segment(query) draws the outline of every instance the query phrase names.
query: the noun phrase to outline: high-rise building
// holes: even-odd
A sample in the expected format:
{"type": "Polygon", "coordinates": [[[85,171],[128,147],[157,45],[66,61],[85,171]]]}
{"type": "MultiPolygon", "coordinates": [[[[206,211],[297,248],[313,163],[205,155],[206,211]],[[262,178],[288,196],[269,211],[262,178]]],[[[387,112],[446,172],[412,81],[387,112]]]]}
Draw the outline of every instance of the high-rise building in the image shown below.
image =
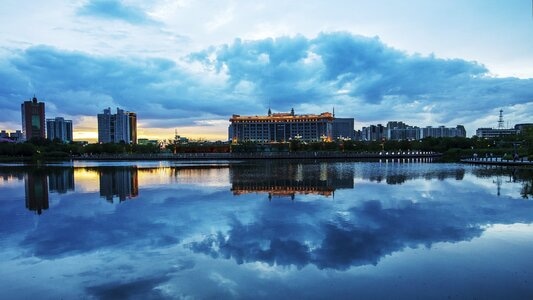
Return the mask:
{"type": "Polygon", "coordinates": [[[399,121],[388,121],[386,128],[386,136],[388,140],[416,140],[420,139],[420,128],[415,126],[408,125],[403,122],[399,121]]]}
{"type": "Polygon", "coordinates": [[[122,142],[132,144],[137,143],[137,130],[136,126],[137,120],[136,114],[132,112],[126,112],[118,108],[116,114],[111,114],[111,108],[106,108],[102,114],[97,114],[98,122],[98,141],[101,143],[118,143],[122,142]]]}
{"type": "Polygon", "coordinates": [[[364,141],[380,141],[386,138],[386,126],[385,128],[382,124],[378,124],[376,125],[371,125],[367,127],[363,127],[362,130],[361,134],[363,142],[364,141]]]}
{"type": "Polygon", "coordinates": [[[72,120],[66,120],[61,117],[57,117],[54,119],[47,119],[46,122],[47,138],[50,140],[58,139],[65,143],[72,142],[73,138],[73,133],[72,120]]]}
{"type": "Polygon", "coordinates": [[[130,142],[132,144],[137,144],[137,117],[136,113],[132,112],[127,112],[129,121],[130,142]]]}
{"type": "Polygon", "coordinates": [[[435,127],[429,126],[420,129],[421,135],[420,133],[420,138],[433,137],[466,137],[466,131],[463,125],[457,125],[457,127],[453,128],[454,127],[449,128],[444,126],[435,127]]]}
{"type": "Polygon", "coordinates": [[[25,139],[28,140],[35,137],[40,138],[45,138],[45,104],[42,102],[38,102],[37,98],[34,96],[31,100],[25,101],[21,104],[22,122],[22,133],[25,139]]]}

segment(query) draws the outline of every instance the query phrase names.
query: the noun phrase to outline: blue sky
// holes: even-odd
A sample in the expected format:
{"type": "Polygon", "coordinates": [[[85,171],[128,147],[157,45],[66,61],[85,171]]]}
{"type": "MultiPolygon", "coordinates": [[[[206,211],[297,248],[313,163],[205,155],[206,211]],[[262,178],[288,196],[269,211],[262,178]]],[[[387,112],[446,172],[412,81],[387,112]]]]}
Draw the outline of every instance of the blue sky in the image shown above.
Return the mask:
{"type": "Polygon", "coordinates": [[[533,8],[530,0],[492,1],[215,1],[210,2],[189,0],[121,1],[84,0],[35,2],[5,0],[0,3],[0,103],[4,112],[0,118],[0,128],[10,130],[20,129],[20,103],[34,94],[46,102],[46,117],[63,116],[74,120],[75,139],[96,139],[96,114],[110,106],[138,112],[140,137],[171,138],[176,128],[183,136],[225,139],[230,114],[264,114],[270,105],[273,111],[288,111],[293,107],[297,113],[318,113],[335,108],[337,116],[355,118],[357,127],[398,119],[417,126],[465,124],[469,136],[479,127],[496,127],[499,109],[503,109],[506,123],[532,122],[533,106],[533,8]]]}

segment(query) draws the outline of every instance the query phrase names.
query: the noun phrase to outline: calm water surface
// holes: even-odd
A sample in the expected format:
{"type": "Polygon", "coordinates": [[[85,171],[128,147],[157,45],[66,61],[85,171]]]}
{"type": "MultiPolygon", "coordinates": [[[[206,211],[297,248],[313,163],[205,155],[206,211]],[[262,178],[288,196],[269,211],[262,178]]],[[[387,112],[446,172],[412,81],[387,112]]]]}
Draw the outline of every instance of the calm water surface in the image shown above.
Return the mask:
{"type": "Polygon", "coordinates": [[[533,170],[477,167],[467,165],[422,163],[296,162],[262,162],[180,164],[172,162],[83,163],[29,167],[10,165],[0,166],[0,268],[1,299],[81,299],[270,298],[350,298],[373,299],[378,298],[533,299],[533,170]]]}

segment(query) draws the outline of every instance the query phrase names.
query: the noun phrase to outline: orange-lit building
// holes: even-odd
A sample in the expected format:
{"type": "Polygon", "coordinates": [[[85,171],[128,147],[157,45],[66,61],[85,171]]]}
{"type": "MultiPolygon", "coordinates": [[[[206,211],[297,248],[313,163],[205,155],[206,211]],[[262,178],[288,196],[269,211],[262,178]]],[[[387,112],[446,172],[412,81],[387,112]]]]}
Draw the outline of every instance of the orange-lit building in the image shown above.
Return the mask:
{"type": "Polygon", "coordinates": [[[246,116],[234,115],[230,118],[229,135],[229,139],[233,142],[245,142],[247,141],[259,143],[280,142],[287,142],[291,140],[296,139],[307,142],[326,141],[331,141],[333,137],[332,135],[333,131],[334,115],[328,112],[325,112],[318,115],[314,114],[295,115],[293,110],[289,113],[271,113],[270,108],[267,116],[246,116]]]}

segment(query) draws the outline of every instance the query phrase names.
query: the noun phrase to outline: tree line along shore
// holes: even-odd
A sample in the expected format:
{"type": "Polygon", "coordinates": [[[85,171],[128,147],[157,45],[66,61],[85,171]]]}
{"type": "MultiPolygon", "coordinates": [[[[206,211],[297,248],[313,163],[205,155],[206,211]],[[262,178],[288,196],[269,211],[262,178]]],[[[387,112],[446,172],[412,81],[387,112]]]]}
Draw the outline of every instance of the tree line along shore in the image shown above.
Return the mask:
{"type": "Polygon", "coordinates": [[[218,142],[205,142],[173,143],[165,145],[155,144],[146,145],[118,143],[101,143],[85,144],[74,142],[66,144],[59,141],[36,138],[22,143],[0,143],[0,160],[4,161],[23,160],[61,160],[75,158],[106,156],[139,157],[143,154],[147,155],[154,154],[169,157],[182,154],[223,153],[245,154],[278,153],[301,153],[304,157],[306,153],[380,153],[384,154],[401,153],[440,153],[440,161],[451,162],[459,162],[462,158],[473,157],[499,157],[505,159],[512,159],[517,156],[533,162],[533,130],[529,129],[516,136],[507,136],[491,139],[482,139],[475,136],[471,138],[452,137],[448,138],[435,138],[431,137],[420,140],[410,141],[406,140],[398,141],[391,140],[383,141],[341,141],[306,143],[296,140],[285,143],[257,144],[249,142],[237,144],[218,142]]]}

